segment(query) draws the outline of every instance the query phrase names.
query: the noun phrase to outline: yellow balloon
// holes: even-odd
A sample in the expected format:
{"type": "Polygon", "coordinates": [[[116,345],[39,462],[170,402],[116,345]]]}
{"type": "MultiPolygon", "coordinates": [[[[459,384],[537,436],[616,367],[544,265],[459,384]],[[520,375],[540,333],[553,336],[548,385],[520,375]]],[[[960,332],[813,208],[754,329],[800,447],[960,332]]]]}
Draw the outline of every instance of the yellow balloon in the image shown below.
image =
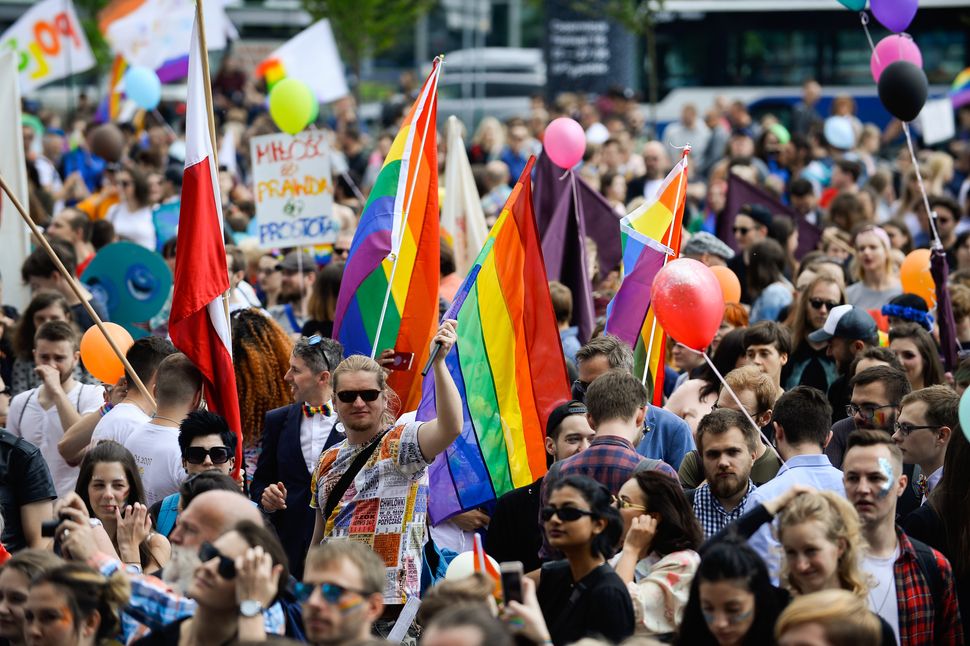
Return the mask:
{"type": "Polygon", "coordinates": [[[271,117],[280,130],[289,134],[295,134],[303,130],[314,116],[314,103],[316,99],[312,92],[306,84],[294,78],[286,78],[276,83],[270,92],[269,99],[269,109],[271,117]]]}

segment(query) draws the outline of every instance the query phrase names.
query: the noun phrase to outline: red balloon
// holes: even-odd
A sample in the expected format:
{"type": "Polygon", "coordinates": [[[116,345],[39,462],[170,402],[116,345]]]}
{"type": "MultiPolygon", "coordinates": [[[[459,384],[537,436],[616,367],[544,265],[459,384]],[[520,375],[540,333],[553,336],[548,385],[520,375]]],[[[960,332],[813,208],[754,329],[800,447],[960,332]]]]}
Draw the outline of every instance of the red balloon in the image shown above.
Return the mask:
{"type": "Polygon", "coordinates": [[[658,273],[653,282],[651,293],[651,301],[657,320],[669,337],[690,348],[702,351],[711,343],[722,321],[724,310],[724,299],[720,283],[712,271],[701,262],[686,258],[680,258],[669,263],[658,273]]]}

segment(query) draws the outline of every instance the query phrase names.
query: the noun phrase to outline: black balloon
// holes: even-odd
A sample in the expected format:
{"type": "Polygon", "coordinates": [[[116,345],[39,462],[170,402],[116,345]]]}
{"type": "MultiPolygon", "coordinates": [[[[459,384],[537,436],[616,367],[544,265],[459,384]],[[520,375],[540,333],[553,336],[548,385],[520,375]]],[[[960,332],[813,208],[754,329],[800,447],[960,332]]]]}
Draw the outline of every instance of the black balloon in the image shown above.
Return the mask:
{"type": "Polygon", "coordinates": [[[928,91],[928,80],[922,69],[907,61],[896,61],[885,68],[879,78],[878,85],[878,92],[880,100],[890,114],[905,122],[913,121],[918,115],[926,102],[928,91]]]}

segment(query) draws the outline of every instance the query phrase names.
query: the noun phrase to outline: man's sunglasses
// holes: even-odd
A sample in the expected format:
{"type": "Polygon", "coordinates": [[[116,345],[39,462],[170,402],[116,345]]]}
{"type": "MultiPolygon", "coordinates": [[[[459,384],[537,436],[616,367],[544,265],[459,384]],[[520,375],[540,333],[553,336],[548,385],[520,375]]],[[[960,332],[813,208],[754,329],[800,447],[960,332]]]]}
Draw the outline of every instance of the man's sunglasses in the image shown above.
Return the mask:
{"type": "Polygon", "coordinates": [[[233,580],[236,576],[236,569],[234,560],[224,555],[209,542],[203,542],[198,553],[201,562],[206,563],[215,558],[219,559],[217,570],[219,576],[226,580],[233,580]]]}
{"type": "Polygon", "coordinates": [[[186,449],[185,456],[185,460],[189,463],[195,465],[204,464],[207,455],[213,464],[225,464],[232,456],[228,447],[222,446],[217,446],[208,449],[201,447],[190,447],[186,449]]]}
{"type": "Polygon", "coordinates": [[[356,594],[362,596],[368,595],[365,591],[345,587],[332,583],[312,584],[301,582],[297,582],[294,586],[294,595],[300,603],[306,603],[312,595],[314,589],[319,589],[322,598],[329,604],[337,604],[344,595],[348,593],[356,594]]]}
{"type": "Polygon", "coordinates": [[[541,509],[540,516],[543,522],[548,522],[553,516],[557,516],[562,522],[571,522],[576,521],[585,516],[594,516],[593,512],[572,507],[562,507],[546,506],[541,509]]]}
{"type": "Polygon", "coordinates": [[[382,391],[374,389],[372,390],[347,390],[335,393],[338,399],[345,404],[354,404],[359,396],[364,402],[373,402],[380,396],[382,391]]]}

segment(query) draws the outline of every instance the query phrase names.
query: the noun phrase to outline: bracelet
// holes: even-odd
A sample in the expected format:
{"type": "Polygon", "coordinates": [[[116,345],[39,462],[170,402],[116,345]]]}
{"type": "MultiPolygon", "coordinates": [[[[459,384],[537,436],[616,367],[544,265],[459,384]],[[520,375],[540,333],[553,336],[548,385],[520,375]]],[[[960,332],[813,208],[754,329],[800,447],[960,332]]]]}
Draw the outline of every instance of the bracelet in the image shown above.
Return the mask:
{"type": "Polygon", "coordinates": [[[134,574],[143,574],[142,568],[140,563],[126,563],[124,568],[127,573],[134,574]]]}
{"type": "Polygon", "coordinates": [[[114,405],[109,402],[102,405],[99,409],[100,416],[103,417],[109,412],[113,409],[114,405]]]}

